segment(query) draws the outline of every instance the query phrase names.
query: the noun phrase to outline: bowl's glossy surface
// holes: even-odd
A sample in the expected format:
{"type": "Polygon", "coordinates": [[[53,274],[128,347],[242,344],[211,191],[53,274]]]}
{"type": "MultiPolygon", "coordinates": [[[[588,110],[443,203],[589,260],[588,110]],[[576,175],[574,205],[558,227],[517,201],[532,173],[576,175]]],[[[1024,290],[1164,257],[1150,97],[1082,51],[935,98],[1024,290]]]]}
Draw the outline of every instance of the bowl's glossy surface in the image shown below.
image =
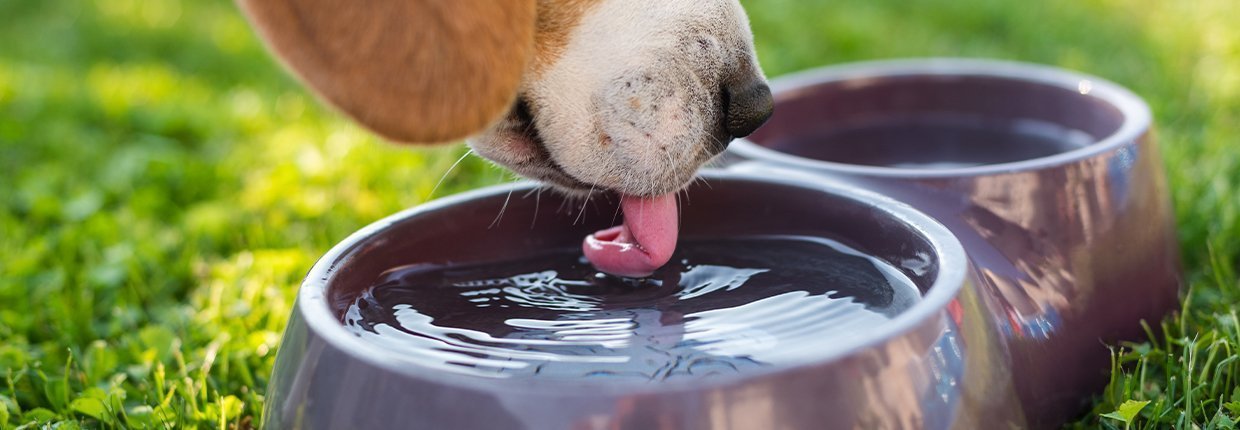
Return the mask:
{"type": "Polygon", "coordinates": [[[973,60],[919,60],[838,66],[773,81],[777,104],[773,119],[749,139],[735,142],[727,154],[728,171],[706,173],[708,186],[692,186],[683,199],[682,235],[804,234],[830,237],[903,268],[922,290],[925,299],[888,324],[876,327],[861,340],[841,344],[812,361],[702,381],[646,385],[524,381],[519,384],[430,371],[348,334],[340,324],[340,312],[363,286],[389,267],[415,262],[490,261],[546,247],[577,244],[583,236],[613,221],[614,203],[587,204],[583,216],[552,195],[532,193],[529,184],[495,188],[444,199],[392,216],[349,237],[317,263],[301,288],[269,388],[264,422],[272,428],[702,429],[769,428],[1052,428],[1078,412],[1106,381],[1109,342],[1143,338],[1140,320],[1155,321],[1174,309],[1181,280],[1169,197],[1145,104],[1126,90],[1101,79],[1041,66],[973,60]],[[926,114],[989,124],[1035,124],[1037,130],[1068,130],[1075,147],[1038,155],[1002,146],[943,151],[927,146],[900,167],[883,166],[882,151],[843,147],[798,153],[835,161],[818,160],[775,150],[791,140],[806,148],[838,126],[926,114]],[[953,154],[975,155],[978,150],[1003,162],[952,166],[953,154]]]}
{"type": "MultiPolygon", "coordinates": [[[[747,140],[735,142],[729,151],[735,169],[760,171],[777,176],[802,172],[880,192],[915,206],[943,223],[959,238],[977,271],[975,281],[994,313],[988,317],[998,326],[1020,398],[1033,427],[1054,427],[1080,411],[1107,380],[1108,344],[1144,338],[1141,319],[1154,325],[1175,307],[1181,281],[1173,215],[1158,149],[1150,134],[1150,110],[1137,96],[1114,84],[1095,77],[1047,67],[1007,62],[939,59],[865,63],[804,72],[772,82],[776,100],[776,115],[747,140]],[[1002,163],[959,167],[892,167],[839,162],[866,159],[865,148],[818,140],[837,147],[798,151],[821,159],[798,156],[779,150],[794,140],[803,146],[845,124],[918,116],[946,116],[991,124],[1040,124],[1068,130],[1088,144],[1038,158],[1014,158],[1002,163]]],[[[935,146],[924,146],[918,156],[929,158],[944,157],[935,146]]],[[[994,151],[1020,152],[1001,139],[991,142],[994,151]]]]}
{"type": "Polygon", "coordinates": [[[612,222],[613,204],[586,205],[587,214],[556,209],[562,202],[550,194],[534,197],[530,184],[493,188],[446,199],[403,212],[360,231],[334,248],[312,269],[300,291],[269,388],[264,419],[269,428],[584,429],[867,428],[1002,428],[1026,425],[1013,389],[1000,333],[986,296],[974,290],[964,249],[943,226],[906,205],[866,191],[821,182],[719,172],[706,174],[707,185],[692,186],[683,199],[683,237],[753,234],[795,234],[830,237],[900,268],[922,291],[923,299],[889,322],[873,327],[864,337],[845,340],[811,360],[703,380],[642,384],[615,384],[594,380],[505,380],[428,370],[348,333],[340,323],[340,312],[358,290],[390,267],[417,262],[488,261],[550,247],[576,244],[586,233],[612,222]],[[505,204],[503,219],[495,220],[505,204]]]}

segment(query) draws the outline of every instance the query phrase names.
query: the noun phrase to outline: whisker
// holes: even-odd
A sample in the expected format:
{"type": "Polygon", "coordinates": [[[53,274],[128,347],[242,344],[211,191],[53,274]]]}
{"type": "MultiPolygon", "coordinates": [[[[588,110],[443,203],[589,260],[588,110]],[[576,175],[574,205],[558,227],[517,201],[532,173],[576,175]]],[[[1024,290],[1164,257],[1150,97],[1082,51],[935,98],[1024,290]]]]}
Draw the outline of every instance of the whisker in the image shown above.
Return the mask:
{"type": "Polygon", "coordinates": [[[683,189],[676,192],[676,198],[678,221],[678,225],[683,225],[683,206],[680,196],[683,192],[687,197],[687,190],[683,189]]]}
{"type": "Polygon", "coordinates": [[[695,175],[693,179],[690,181],[689,185],[682,189],[681,191],[683,191],[685,200],[685,204],[690,205],[692,204],[689,196],[690,194],[689,188],[692,187],[701,181],[702,179],[700,175],[695,175]]]}
{"type": "Polygon", "coordinates": [[[595,188],[592,183],[590,191],[586,194],[585,199],[579,212],[577,216],[573,221],[572,225],[577,225],[578,221],[579,221],[583,218],[584,212],[589,201],[593,194],[595,188]]]}
{"type": "Polygon", "coordinates": [[[713,186],[705,177],[699,176],[698,179],[699,182],[707,187],[708,189],[713,190],[713,186]]]}
{"type": "Polygon", "coordinates": [[[557,214],[564,213],[566,208],[569,204],[575,197],[572,195],[565,195],[561,200],[560,198],[560,203],[556,211],[557,214]]]}
{"type": "Polygon", "coordinates": [[[616,222],[617,218],[621,212],[622,204],[622,200],[619,202],[617,202],[615,211],[613,214],[610,225],[616,225],[616,222]]]}
{"type": "Polygon", "coordinates": [[[467,157],[474,153],[471,147],[447,169],[424,200],[429,200],[433,197],[435,193],[444,182],[450,173],[467,157]]]}
{"type": "Polygon", "coordinates": [[[510,189],[506,196],[504,203],[503,203],[499,212],[496,217],[488,228],[489,229],[495,227],[501,221],[504,214],[512,196],[514,190],[510,189]]]}
{"type": "Polygon", "coordinates": [[[592,203],[590,205],[594,210],[594,212],[598,212],[599,199],[595,198],[597,199],[593,199],[593,201],[587,200],[588,203],[592,203]]]}
{"type": "Polygon", "coordinates": [[[713,135],[709,135],[719,146],[725,148],[727,147],[727,143],[724,142],[718,138],[713,135]]]}
{"type": "MultiPolygon", "coordinates": [[[[538,218],[538,213],[540,206],[540,201],[541,193],[543,189],[544,185],[539,185],[531,191],[535,192],[535,206],[534,215],[531,221],[530,228],[532,230],[534,229],[536,222],[538,218]]],[[[527,193],[525,198],[528,198],[529,193],[527,193]]]]}
{"type": "Polygon", "coordinates": [[[496,217],[488,228],[489,229],[495,227],[499,223],[503,216],[507,206],[509,203],[512,194],[511,189],[506,197],[504,202],[499,212],[496,217]]]}

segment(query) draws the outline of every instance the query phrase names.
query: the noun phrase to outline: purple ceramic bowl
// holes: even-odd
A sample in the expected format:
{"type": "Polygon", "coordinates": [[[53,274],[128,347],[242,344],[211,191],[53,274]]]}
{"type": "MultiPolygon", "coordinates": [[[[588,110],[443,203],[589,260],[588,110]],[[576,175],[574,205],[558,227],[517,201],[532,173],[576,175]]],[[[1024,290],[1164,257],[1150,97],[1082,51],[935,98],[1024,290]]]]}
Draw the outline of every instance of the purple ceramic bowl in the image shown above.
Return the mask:
{"type": "Polygon", "coordinates": [[[1148,106],[1130,91],[1100,78],[1049,67],[1007,62],[956,59],[930,59],[864,63],[819,69],[784,77],[772,83],[776,104],[774,117],[747,140],[736,141],[728,151],[735,169],[762,171],[769,175],[805,173],[880,192],[918,208],[946,225],[961,241],[976,271],[971,275],[999,333],[1003,354],[997,358],[1010,367],[1025,415],[1032,427],[1051,428],[1080,413],[1107,380],[1110,343],[1145,338],[1141,320],[1154,325],[1175,308],[1181,281],[1174,221],[1158,148],[1150,134],[1151,118],[1148,106]]]}
{"type": "Polygon", "coordinates": [[[990,303],[993,297],[977,289],[963,247],[945,227],[909,206],[870,192],[817,179],[778,178],[733,172],[707,172],[705,185],[692,185],[683,198],[682,238],[760,234],[789,234],[828,237],[887,262],[910,278],[922,293],[921,300],[886,323],[874,325],[803,360],[705,379],[634,384],[594,380],[500,379],[438,371],[352,335],[340,322],[346,306],[387,269],[412,263],[485,262],[560,246],[576,246],[587,233],[611,224],[614,206],[601,201],[579,220],[576,211],[553,210],[564,202],[550,192],[531,198],[532,184],[495,187],[447,198],[394,215],[357,232],[330,250],[310,271],[298,295],[268,390],[264,423],[269,428],[349,429],[639,429],[1016,428],[1027,426],[1012,383],[1005,339],[990,303]],[[505,205],[503,219],[495,219],[505,205]]]}

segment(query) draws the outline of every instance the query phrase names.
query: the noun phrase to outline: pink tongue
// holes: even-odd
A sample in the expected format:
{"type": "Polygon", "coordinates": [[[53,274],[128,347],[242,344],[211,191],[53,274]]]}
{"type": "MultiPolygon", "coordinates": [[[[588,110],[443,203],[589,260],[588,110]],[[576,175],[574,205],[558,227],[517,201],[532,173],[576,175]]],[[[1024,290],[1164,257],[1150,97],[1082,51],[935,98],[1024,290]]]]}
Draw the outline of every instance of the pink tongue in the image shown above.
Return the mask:
{"type": "Polygon", "coordinates": [[[646,277],[669,261],[677,243],[678,229],[678,210],[675,192],[660,196],[645,198],[621,195],[621,208],[624,214],[624,221],[622,225],[599,231],[587,237],[582,246],[586,258],[599,270],[613,275],[633,277],[646,277]]]}

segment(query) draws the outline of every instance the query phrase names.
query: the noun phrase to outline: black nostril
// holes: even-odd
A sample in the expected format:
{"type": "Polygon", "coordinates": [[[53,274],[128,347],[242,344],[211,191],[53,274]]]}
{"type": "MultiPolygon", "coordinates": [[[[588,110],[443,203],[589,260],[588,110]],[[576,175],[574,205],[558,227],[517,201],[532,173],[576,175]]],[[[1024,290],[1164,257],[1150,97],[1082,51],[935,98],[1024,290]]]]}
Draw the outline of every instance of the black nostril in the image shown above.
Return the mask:
{"type": "Polygon", "coordinates": [[[725,118],[725,126],[730,135],[737,138],[747,136],[767,121],[773,110],[773,98],[767,84],[761,80],[755,80],[745,84],[725,88],[724,93],[726,113],[725,118]]]}

